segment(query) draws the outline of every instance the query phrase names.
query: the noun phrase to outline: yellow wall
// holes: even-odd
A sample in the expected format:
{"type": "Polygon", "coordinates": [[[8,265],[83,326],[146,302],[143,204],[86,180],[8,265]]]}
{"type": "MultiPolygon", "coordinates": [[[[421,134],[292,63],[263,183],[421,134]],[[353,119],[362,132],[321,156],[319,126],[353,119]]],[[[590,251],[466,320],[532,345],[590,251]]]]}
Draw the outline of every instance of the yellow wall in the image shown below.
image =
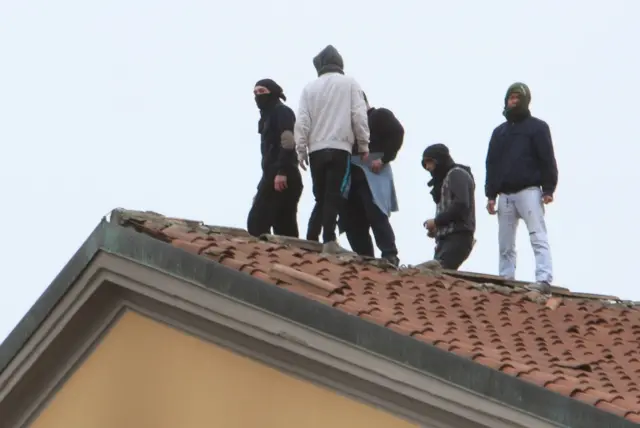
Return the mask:
{"type": "Polygon", "coordinates": [[[382,411],[301,380],[137,314],[129,312],[121,319],[87,360],[71,377],[33,424],[34,428],[286,428],[338,428],[398,428],[415,426],[382,411]]]}

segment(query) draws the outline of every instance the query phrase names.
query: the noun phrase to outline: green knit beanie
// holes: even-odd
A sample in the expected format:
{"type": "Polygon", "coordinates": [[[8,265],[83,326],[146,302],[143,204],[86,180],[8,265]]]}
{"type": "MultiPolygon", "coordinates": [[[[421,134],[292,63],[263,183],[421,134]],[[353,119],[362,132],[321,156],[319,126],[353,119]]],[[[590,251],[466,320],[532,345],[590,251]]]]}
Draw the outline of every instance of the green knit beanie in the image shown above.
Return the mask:
{"type": "Polygon", "coordinates": [[[524,83],[520,82],[516,82],[509,86],[505,96],[505,106],[510,95],[514,93],[518,94],[521,101],[521,107],[528,108],[531,101],[531,93],[529,87],[524,83]]]}

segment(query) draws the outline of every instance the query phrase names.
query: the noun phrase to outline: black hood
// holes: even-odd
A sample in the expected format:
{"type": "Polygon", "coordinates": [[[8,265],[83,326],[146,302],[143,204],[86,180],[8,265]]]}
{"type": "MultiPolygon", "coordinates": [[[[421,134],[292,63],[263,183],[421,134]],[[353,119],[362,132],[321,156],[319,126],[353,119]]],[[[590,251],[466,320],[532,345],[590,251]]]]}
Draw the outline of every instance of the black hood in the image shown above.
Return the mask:
{"type": "Polygon", "coordinates": [[[335,47],[331,45],[328,45],[317,55],[313,59],[314,66],[319,76],[326,73],[333,72],[344,74],[344,65],[343,58],[335,47]]]}
{"type": "Polygon", "coordinates": [[[262,112],[269,109],[280,103],[280,99],[287,101],[281,86],[277,84],[274,80],[266,78],[268,79],[262,79],[255,83],[255,87],[261,86],[267,88],[270,92],[267,94],[261,94],[255,95],[255,100],[258,107],[262,112]]]}
{"type": "Polygon", "coordinates": [[[268,78],[257,81],[254,87],[261,86],[267,88],[274,97],[286,101],[286,97],[281,86],[272,79],[268,78]]]}
{"type": "Polygon", "coordinates": [[[470,167],[466,165],[458,164],[456,163],[454,166],[465,170],[472,178],[474,178],[470,167]]]}
{"type": "Polygon", "coordinates": [[[432,187],[431,194],[435,203],[439,203],[441,195],[441,191],[444,180],[450,170],[455,167],[459,167],[466,170],[471,176],[471,170],[468,166],[455,163],[455,162],[451,156],[447,146],[439,143],[431,145],[424,150],[421,162],[422,166],[426,169],[426,159],[433,159],[436,163],[436,167],[434,171],[430,171],[432,179],[427,183],[429,187],[432,187]]]}
{"type": "Polygon", "coordinates": [[[264,129],[264,125],[269,112],[276,106],[281,103],[280,100],[286,100],[286,97],[281,86],[277,84],[274,80],[268,78],[257,81],[254,87],[263,86],[269,90],[269,94],[260,94],[254,96],[256,104],[260,111],[260,118],[258,122],[258,133],[262,133],[264,129]]]}
{"type": "Polygon", "coordinates": [[[450,155],[448,147],[443,144],[439,143],[428,146],[424,151],[422,159],[421,161],[422,167],[426,169],[426,159],[432,159],[436,161],[437,169],[436,175],[438,175],[437,172],[441,172],[441,175],[446,173],[450,167],[454,164],[453,160],[450,155]]]}

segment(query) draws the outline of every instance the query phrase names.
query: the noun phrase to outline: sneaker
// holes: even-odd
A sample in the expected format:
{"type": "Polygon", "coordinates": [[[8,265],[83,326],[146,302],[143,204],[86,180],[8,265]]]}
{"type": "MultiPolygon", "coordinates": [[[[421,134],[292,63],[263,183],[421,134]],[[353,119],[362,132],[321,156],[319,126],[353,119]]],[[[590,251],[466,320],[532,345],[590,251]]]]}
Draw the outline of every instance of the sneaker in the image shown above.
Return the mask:
{"type": "Polygon", "coordinates": [[[545,282],[535,282],[537,283],[532,283],[525,286],[525,289],[538,292],[544,295],[551,295],[551,286],[549,283],[545,282]]]}
{"type": "Polygon", "coordinates": [[[437,270],[441,270],[442,266],[438,260],[429,260],[431,261],[424,262],[420,264],[415,266],[415,267],[420,269],[437,270]]]}
{"type": "Polygon", "coordinates": [[[400,259],[397,256],[393,255],[389,255],[391,256],[387,256],[381,257],[385,260],[390,264],[395,267],[397,268],[398,267],[400,263],[400,259]]]}
{"type": "Polygon", "coordinates": [[[336,240],[324,243],[322,248],[322,252],[328,254],[337,254],[350,253],[350,251],[340,246],[336,240]]]}

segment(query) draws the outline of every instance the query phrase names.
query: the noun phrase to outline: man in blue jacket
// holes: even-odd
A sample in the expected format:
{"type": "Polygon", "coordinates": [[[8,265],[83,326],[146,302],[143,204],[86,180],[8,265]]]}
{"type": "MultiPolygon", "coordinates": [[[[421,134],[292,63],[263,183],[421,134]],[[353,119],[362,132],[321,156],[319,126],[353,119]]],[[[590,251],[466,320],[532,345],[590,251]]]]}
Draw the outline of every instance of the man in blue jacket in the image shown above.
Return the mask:
{"type": "Polygon", "coordinates": [[[487,211],[492,215],[498,214],[499,234],[499,275],[514,280],[516,267],[516,231],[519,220],[523,219],[529,232],[530,240],[536,260],[536,282],[528,287],[544,294],[549,294],[551,290],[550,285],[553,279],[552,270],[552,260],[544,217],[545,212],[544,205],[552,203],[558,180],[558,172],[550,130],[547,123],[531,115],[529,108],[531,94],[527,85],[517,82],[509,87],[505,97],[505,106],[503,114],[507,120],[493,131],[489,145],[486,161],[486,174],[485,193],[488,200],[487,211]]]}

